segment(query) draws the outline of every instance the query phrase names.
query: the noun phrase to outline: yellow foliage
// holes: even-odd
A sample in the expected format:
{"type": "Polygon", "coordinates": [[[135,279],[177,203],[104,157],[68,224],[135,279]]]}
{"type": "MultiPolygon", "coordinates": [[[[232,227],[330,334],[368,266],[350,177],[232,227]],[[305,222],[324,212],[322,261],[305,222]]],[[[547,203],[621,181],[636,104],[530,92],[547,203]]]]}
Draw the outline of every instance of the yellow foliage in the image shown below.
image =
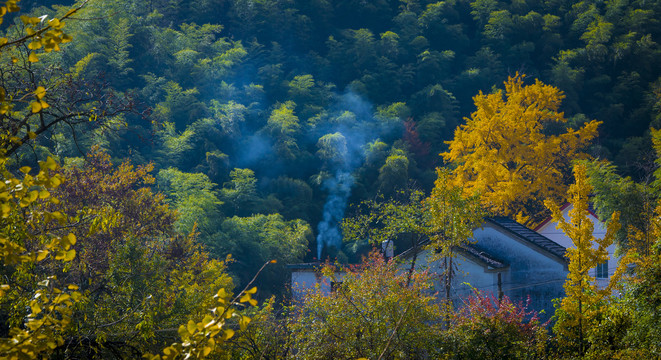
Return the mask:
{"type": "MultiPolygon", "coordinates": [[[[30,167],[21,167],[22,178],[17,178],[5,168],[6,158],[0,154],[0,174],[3,180],[0,184],[0,204],[2,223],[0,230],[0,265],[5,266],[14,266],[19,273],[25,267],[29,268],[51,257],[56,261],[69,262],[75,258],[76,251],[71,248],[76,242],[76,237],[70,233],[64,236],[43,230],[65,221],[64,216],[60,213],[48,211],[48,205],[57,202],[48,190],[56,188],[62,181],[61,176],[50,172],[57,169],[57,163],[51,158],[39,163],[39,172],[32,176],[30,167]]],[[[82,295],[75,286],[69,286],[64,291],[53,286],[56,277],[52,275],[38,282],[38,286],[30,296],[26,305],[30,310],[24,320],[22,327],[13,326],[9,330],[9,338],[0,340],[0,351],[5,358],[14,359],[35,358],[64,344],[62,332],[71,322],[73,303],[81,299],[82,295]]],[[[0,301],[22,289],[15,289],[8,283],[10,279],[3,278],[0,288],[0,301]]]]}
{"type": "Polygon", "coordinates": [[[523,85],[524,75],[517,75],[505,81],[505,90],[486,95],[481,92],[473,98],[477,109],[469,118],[465,118],[466,124],[456,128],[454,139],[448,142],[450,150],[441,154],[445,160],[456,165],[454,183],[463,186],[468,194],[480,193],[484,205],[497,214],[526,219],[528,224],[538,221],[545,210],[542,204],[543,199],[561,200],[566,192],[565,178],[569,175],[570,160],[588,157],[580,150],[597,136],[597,128],[600,122],[590,121],[578,130],[568,129],[563,133],[556,135],[547,135],[544,131],[547,126],[554,123],[567,123],[563,113],[558,111],[564,96],[560,90],[537,80],[531,85],[523,85]]]}
{"type": "MultiPolygon", "coordinates": [[[[7,147],[2,147],[0,151],[0,216],[2,223],[0,230],[0,266],[14,268],[16,273],[46,261],[71,262],[77,253],[71,248],[76,242],[75,236],[71,234],[60,236],[48,230],[64,223],[67,219],[62,213],[49,211],[49,205],[59,203],[58,199],[51,196],[51,191],[63,182],[61,175],[51,172],[59,167],[52,158],[39,162],[39,171],[35,174],[30,167],[20,168],[22,175],[18,177],[6,169],[7,159],[7,147]]],[[[0,282],[0,300],[13,299],[19,293],[29,292],[26,305],[27,313],[20,326],[10,326],[8,337],[0,340],[0,354],[6,359],[29,359],[41,357],[64,343],[62,332],[71,322],[72,305],[83,297],[74,285],[62,290],[54,286],[56,277],[52,275],[40,281],[36,278],[37,287],[32,290],[12,286],[13,279],[3,278],[0,282]]],[[[25,44],[30,51],[28,57],[29,62],[39,61],[36,51],[42,49],[46,52],[59,50],[59,43],[70,41],[70,37],[61,31],[65,23],[61,20],[76,12],[79,7],[59,19],[53,19],[45,23],[40,18],[23,15],[19,17],[24,26],[24,35],[13,39],[0,37],[0,51],[25,44]]],[[[0,87],[0,114],[6,114],[12,110],[15,101],[34,98],[30,106],[31,113],[37,113],[50,106],[43,100],[47,90],[39,85],[34,91],[26,90],[26,93],[8,94],[5,89],[0,87]]],[[[18,0],[7,0],[0,8],[0,24],[6,14],[19,11],[18,0]]],[[[21,139],[11,134],[0,134],[0,143],[5,146],[21,143],[21,139]]],[[[26,133],[28,138],[33,139],[35,133],[26,133]]]]}
{"type": "Polygon", "coordinates": [[[567,256],[569,260],[569,274],[564,286],[566,294],[560,304],[558,321],[554,327],[554,331],[558,336],[558,340],[567,351],[574,351],[581,355],[585,354],[587,347],[587,339],[586,335],[590,327],[597,326],[597,321],[603,310],[602,304],[612,294],[613,288],[617,285],[626,266],[626,260],[621,260],[616,272],[610,279],[609,285],[603,288],[599,288],[594,277],[589,275],[589,271],[609,259],[607,248],[612,244],[619,227],[619,213],[614,213],[608,223],[607,232],[603,239],[598,239],[593,236],[594,225],[590,219],[588,206],[589,198],[592,188],[588,181],[585,168],[582,164],[574,167],[575,184],[571,185],[568,192],[570,201],[573,206],[569,213],[570,221],[566,220],[557,204],[547,200],[545,204],[551,210],[554,220],[558,222],[558,227],[572,240],[573,246],[567,249],[567,256]]]}
{"type": "Polygon", "coordinates": [[[248,290],[244,290],[232,299],[230,294],[222,287],[214,297],[218,306],[210,310],[212,314],[207,314],[199,323],[189,319],[188,324],[179,326],[178,333],[182,342],[173,344],[165,348],[160,355],[146,354],[142,357],[146,359],[155,360],[194,359],[206,358],[222,343],[232,338],[235,334],[235,330],[226,327],[227,320],[234,317],[239,318],[239,327],[243,331],[250,321],[250,318],[239,314],[235,307],[237,303],[247,302],[254,306],[258,303],[251,297],[257,292],[256,286],[248,290]]]}

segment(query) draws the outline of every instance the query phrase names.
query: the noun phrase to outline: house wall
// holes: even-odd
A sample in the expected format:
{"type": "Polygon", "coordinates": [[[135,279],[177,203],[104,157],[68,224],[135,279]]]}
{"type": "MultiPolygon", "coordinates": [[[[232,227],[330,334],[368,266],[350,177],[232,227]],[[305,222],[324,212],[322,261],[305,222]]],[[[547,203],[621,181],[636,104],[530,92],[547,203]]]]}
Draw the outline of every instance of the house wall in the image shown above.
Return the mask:
{"type": "MultiPolygon", "coordinates": [[[[536,230],[536,231],[566,248],[575,247],[572,241],[562,230],[557,228],[557,221],[549,221],[536,230]]],[[[609,254],[608,269],[609,279],[614,273],[621,258],[615,255],[616,248],[615,243],[606,248],[609,254]]],[[[606,233],[606,225],[591,213],[588,218],[593,222],[594,227],[593,236],[598,239],[603,239],[606,233]]],[[[571,204],[562,210],[565,221],[570,221],[569,212],[573,207],[571,204]]],[[[597,279],[597,283],[599,287],[605,287],[608,283],[608,278],[603,279],[597,279]]],[[[588,272],[590,276],[596,277],[596,269],[592,269],[588,272]]]]}
{"type": "Polygon", "coordinates": [[[503,292],[515,303],[526,302],[530,296],[529,308],[538,311],[544,310],[545,318],[550,317],[554,312],[553,300],[564,296],[565,292],[563,286],[568,274],[566,263],[533,244],[519,238],[515,235],[489,223],[485,223],[483,228],[475,230],[474,234],[475,246],[486,251],[509,264],[510,269],[502,275],[503,292]]]}
{"type": "MultiPolygon", "coordinates": [[[[452,259],[455,271],[451,285],[451,300],[456,303],[460,303],[470,295],[473,294],[473,289],[477,290],[483,293],[489,293],[497,295],[498,290],[497,273],[493,272],[487,272],[485,266],[465,257],[461,255],[458,255],[452,259]]],[[[444,266],[443,259],[434,259],[430,250],[425,250],[419,254],[416,267],[420,270],[428,270],[432,273],[436,274],[437,281],[434,282],[434,286],[439,298],[445,298],[445,285],[442,281],[443,277],[444,266]]],[[[411,264],[405,263],[401,266],[407,270],[411,264]]]]}
{"type": "MultiPolygon", "coordinates": [[[[319,286],[319,291],[326,295],[329,295],[331,291],[331,279],[328,277],[321,274],[321,272],[314,269],[297,269],[292,271],[291,287],[292,293],[292,297],[295,302],[298,302],[303,300],[307,292],[314,290],[317,285],[319,286]]],[[[344,276],[344,272],[338,272],[334,275],[341,280],[344,276]]]]}
{"type": "MultiPolygon", "coordinates": [[[[485,222],[483,228],[474,230],[474,246],[509,265],[505,268],[499,269],[501,276],[502,291],[515,303],[530,301],[528,309],[545,312],[540,316],[544,321],[554,314],[553,300],[565,296],[563,287],[568,273],[566,261],[548,252],[527,240],[523,240],[517,235],[493,223],[485,222]]],[[[473,288],[485,293],[498,294],[498,272],[494,269],[488,268],[485,263],[459,253],[453,260],[456,268],[451,290],[451,298],[455,304],[461,305],[463,299],[473,293],[473,288]]],[[[296,269],[292,271],[292,293],[294,300],[301,301],[306,293],[319,284],[319,290],[326,294],[331,294],[330,279],[311,269],[296,269]]],[[[421,271],[428,270],[436,274],[438,280],[434,286],[440,300],[445,297],[445,289],[442,279],[443,270],[442,259],[435,259],[432,250],[420,251],[416,259],[416,270],[421,271]]],[[[400,267],[402,272],[409,270],[411,258],[403,258],[400,267]]]]}

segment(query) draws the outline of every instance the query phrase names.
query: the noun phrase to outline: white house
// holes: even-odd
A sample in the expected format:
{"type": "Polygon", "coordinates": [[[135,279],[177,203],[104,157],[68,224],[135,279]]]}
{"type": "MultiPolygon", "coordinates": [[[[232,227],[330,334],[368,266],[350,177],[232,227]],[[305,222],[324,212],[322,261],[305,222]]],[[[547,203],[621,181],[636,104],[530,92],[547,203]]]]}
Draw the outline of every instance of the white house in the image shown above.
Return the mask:
{"type": "MultiPolygon", "coordinates": [[[[455,270],[449,296],[457,305],[475,289],[484,293],[501,294],[506,295],[516,303],[530,301],[530,308],[538,311],[545,310],[544,318],[551,316],[554,310],[552,300],[564,296],[563,285],[566,279],[568,271],[565,248],[545,237],[508,218],[495,217],[486,219],[482,227],[475,230],[472,243],[455,248],[456,257],[452,259],[455,270]]],[[[319,270],[321,264],[294,264],[288,266],[292,271],[292,294],[295,300],[302,300],[304,293],[319,283],[323,292],[330,293],[333,285],[329,279],[324,279],[319,270]]],[[[440,275],[436,290],[442,298],[446,292],[444,283],[441,279],[445,268],[441,259],[437,259],[433,249],[427,248],[423,250],[407,250],[396,256],[402,263],[403,272],[407,270],[415,252],[416,256],[416,268],[421,270],[428,269],[440,275]]]]}
{"type": "MultiPolygon", "coordinates": [[[[608,283],[609,279],[614,273],[617,267],[620,258],[615,255],[616,246],[613,244],[607,248],[609,256],[609,260],[590,271],[589,275],[596,278],[598,286],[604,288],[608,283]]],[[[558,223],[550,217],[534,229],[539,233],[559,244],[565,248],[574,247],[572,241],[562,230],[557,228],[558,223]]],[[[606,226],[604,222],[600,221],[593,211],[589,210],[589,218],[592,222],[594,226],[593,236],[598,239],[603,239],[606,233],[606,226]]],[[[570,222],[569,211],[573,209],[573,205],[566,203],[561,209],[564,219],[570,222]]]]}
{"type": "MultiPolygon", "coordinates": [[[[291,264],[286,266],[292,271],[291,286],[292,299],[295,301],[302,301],[304,298],[307,292],[319,285],[321,293],[330,294],[336,284],[334,280],[322,274],[322,269],[325,264],[320,262],[311,263],[291,264]]],[[[345,273],[341,271],[337,271],[335,274],[335,280],[341,281],[345,273]]]]}

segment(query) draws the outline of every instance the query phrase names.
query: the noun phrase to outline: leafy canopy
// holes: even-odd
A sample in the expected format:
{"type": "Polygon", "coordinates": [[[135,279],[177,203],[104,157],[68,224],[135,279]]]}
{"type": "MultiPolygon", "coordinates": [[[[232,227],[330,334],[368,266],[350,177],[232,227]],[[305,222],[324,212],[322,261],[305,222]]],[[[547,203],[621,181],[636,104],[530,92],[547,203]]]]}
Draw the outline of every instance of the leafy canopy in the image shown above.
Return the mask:
{"type": "Polygon", "coordinates": [[[607,247],[611,245],[620,226],[618,221],[619,213],[614,213],[609,221],[606,235],[601,239],[596,239],[593,234],[594,225],[589,218],[589,198],[592,188],[588,182],[585,167],[577,164],[574,169],[575,183],[569,187],[569,200],[574,207],[569,213],[570,221],[566,221],[558,205],[548,200],[545,203],[553,213],[553,219],[559,223],[558,227],[572,240],[573,246],[567,249],[567,256],[569,260],[569,274],[564,286],[566,295],[561,301],[557,314],[558,319],[553,328],[564,351],[582,356],[586,353],[588,344],[586,334],[591,327],[598,326],[598,320],[602,312],[601,306],[611,295],[624,269],[625,261],[621,261],[616,273],[610,278],[610,284],[600,289],[594,277],[590,275],[589,271],[609,259],[607,247]]]}
{"type": "Polygon", "coordinates": [[[569,174],[570,160],[584,158],[588,156],[581,151],[596,136],[599,122],[592,120],[577,130],[569,129],[557,135],[547,133],[550,125],[567,123],[562,112],[558,111],[564,96],[560,90],[537,80],[531,85],[523,85],[524,75],[517,75],[505,81],[505,90],[486,95],[481,92],[473,98],[477,109],[469,118],[465,118],[466,124],[457,128],[453,140],[448,142],[449,150],[441,154],[445,160],[455,166],[454,184],[462,184],[468,193],[481,193],[483,205],[493,212],[501,215],[512,216],[529,224],[541,220],[545,214],[543,199],[561,200],[566,192],[565,180],[569,174]]]}

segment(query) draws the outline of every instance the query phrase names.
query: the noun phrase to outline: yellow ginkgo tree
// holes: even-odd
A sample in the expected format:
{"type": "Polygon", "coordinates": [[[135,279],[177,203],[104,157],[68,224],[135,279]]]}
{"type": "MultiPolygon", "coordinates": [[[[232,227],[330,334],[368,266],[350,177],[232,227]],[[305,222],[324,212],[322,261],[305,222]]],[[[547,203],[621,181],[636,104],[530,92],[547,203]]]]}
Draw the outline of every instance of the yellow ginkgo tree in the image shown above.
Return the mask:
{"type": "Polygon", "coordinates": [[[600,122],[590,121],[578,130],[569,128],[555,135],[548,130],[566,124],[567,120],[559,109],[564,96],[559,89],[536,80],[533,84],[524,85],[524,75],[517,75],[505,81],[505,89],[489,94],[478,93],[473,99],[477,108],[469,118],[465,118],[466,123],[456,129],[453,140],[448,142],[450,148],[441,156],[455,167],[453,182],[464,187],[469,194],[480,193],[483,204],[490,210],[498,215],[511,216],[530,225],[544,218],[547,214],[543,204],[544,199],[562,200],[567,190],[565,183],[570,174],[570,160],[588,156],[581,151],[597,134],[597,128],[600,122]]]}
{"type": "Polygon", "coordinates": [[[557,321],[553,329],[557,336],[562,349],[569,354],[581,356],[585,354],[589,346],[587,334],[590,328],[598,325],[598,320],[604,304],[612,294],[620,279],[625,267],[625,261],[621,261],[615,274],[611,277],[608,285],[604,287],[599,287],[594,276],[588,272],[609,259],[607,248],[613,243],[615,236],[620,227],[618,220],[620,214],[614,213],[608,223],[606,235],[600,239],[593,236],[594,225],[589,217],[589,198],[592,188],[588,181],[585,167],[577,164],[574,168],[575,183],[570,186],[568,193],[570,202],[574,207],[569,213],[569,222],[564,216],[558,205],[551,201],[545,201],[546,206],[552,211],[554,221],[558,222],[558,227],[572,240],[573,246],[567,249],[567,256],[569,260],[569,274],[564,286],[566,296],[562,299],[556,312],[557,321]]]}

